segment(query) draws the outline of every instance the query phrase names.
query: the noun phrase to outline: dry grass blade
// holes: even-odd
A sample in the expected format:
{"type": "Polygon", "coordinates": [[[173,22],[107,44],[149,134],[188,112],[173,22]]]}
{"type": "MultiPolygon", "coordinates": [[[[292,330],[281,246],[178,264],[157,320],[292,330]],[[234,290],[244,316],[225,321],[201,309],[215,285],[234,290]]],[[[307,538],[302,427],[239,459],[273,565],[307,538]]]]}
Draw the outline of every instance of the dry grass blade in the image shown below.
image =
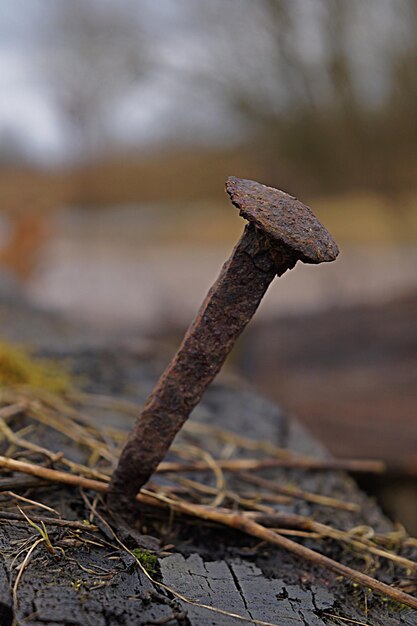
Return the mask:
{"type": "Polygon", "coordinates": [[[88,467],[82,464],[76,463],[70,460],[65,457],[60,457],[59,461],[74,473],[80,474],[86,477],[92,478],[106,482],[110,482],[110,475],[96,469],[92,467],[88,467]]]}
{"type": "MultiPolygon", "coordinates": [[[[244,508],[261,511],[267,514],[272,514],[276,511],[271,507],[266,506],[259,503],[262,498],[256,493],[242,495],[229,490],[224,490],[224,497],[236,504],[237,504],[244,508]]],[[[214,495],[218,493],[217,489],[186,478],[178,478],[177,482],[189,489],[194,490],[200,493],[214,495]]]]}
{"type": "MultiPolygon", "coordinates": [[[[8,407],[4,407],[5,415],[11,416],[31,407],[34,411],[33,417],[71,438],[77,443],[90,447],[94,453],[103,457],[113,465],[115,460],[115,451],[108,448],[102,441],[104,436],[109,437],[120,444],[125,443],[126,433],[116,428],[106,427],[98,429],[94,420],[83,412],[78,410],[62,397],[44,390],[35,390],[27,389],[18,395],[9,392],[5,397],[10,401],[18,399],[8,407]]],[[[222,441],[246,449],[265,452],[276,458],[262,459],[215,460],[219,468],[230,471],[253,470],[271,467],[283,467],[313,470],[340,470],[379,473],[385,471],[385,465],[379,461],[370,460],[316,459],[300,455],[294,452],[276,446],[267,441],[254,440],[223,429],[204,424],[191,422],[185,425],[185,430],[194,434],[211,435],[222,441]]],[[[71,390],[65,395],[71,400],[89,406],[94,406],[135,416],[138,414],[138,407],[135,403],[122,399],[109,396],[89,394],[71,390]]],[[[161,463],[157,471],[208,471],[204,462],[193,464],[175,464],[161,463]]],[[[30,449],[30,443],[21,441],[21,445],[30,449]]]]}
{"type": "Polygon", "coordinates": [[[276,446],[267,441],[255,440],[243,436],[233,432],[203,423],[191,421],[187,421],[183,427],[184,431],[192,434],[207,435],[212,436],[221,441],[235,445],[237,447],[255,451],[261,451],[276,457],[285,459],[292,458],[295,454],[287,449],[276,446]]]}
{"type": "MultiPolygon", "coordinates": [[[[247,515],[252,519],[268,527],[277,525],[300,529],[304,531],[316,533],[322,537],[328,537],[348,545],[361,552],[367,552],[379,557],[389,560],[409,571],[417,571],[417,563],[386,549],[381,549],[368,539],[357,535],[350,531],[343,531],[300,515],[289,513],[274,512],[273,514],[266,514],[248,513],[247,515]]],[[[276,533],[282,531],[275,528],[276,533]]]]}
{"type": "Polygon", "coordinates": [[[37,452],[45,456],[51,460],[55,460],[57,455],[49,450],[39,445],[32,442],[26,440],[16,434],[5,422],[4,418],[0,417],[0,433],[6,438],[9,443],[13,445],[33,452],[37,452]]]}
{"type": "Polygon", "coordinates": [[[21,472],[52,482],[56,482],[76,486],[82,486],[88,489],[92,489],[98,491],[107,491],[108,487],[106,483],[99,481],[72,474],[68,472],[64,472],[29,463],[19,461],[2,456],[0,456],[0,466],[12,471],[21,472]]]}
{"type": "MultiPolygon", "coordinates": [[[[41,516],[31,515],[31,520],[36,523],[43,523],[47,525],[72,528],[72,529],[95,532],[99,529],[96,526],[87,522],[82,522],[69,520],[65,520],[60,518],[53,518],[41,516]]],[[[0,511],[0,519],[15,521],[23,521],[22,516],[17,513],[6,511],[0,511]]]]}
{"type": "Polygon", "coordinates": [[[41,508],[51,513],[53,513],[59,516],[59,514],[55,509],[37,501],[33,500],[30,499],[17,494],[11,491],[6,491],[1,494],[4,495],[8,495],[8,496],[18,500],[32,505],[36,507],[41,508]]]}
{"type": "MultiPolygon", "coordinates": [[[[78,409],[67,401],[64,397],[49,393],[46,390],[36,391],[36,395],[33,396],[33,400],[38,403],[49,412],[55,413],[58,417],[64,416],[69,422],[74,424],[76,429],[81,429],[80,433],[86,433],[101,443],[108,435],[108,431],[114,432],[115,436],[114,439],[124,441],[127,437],[126,433],[116,428],[108,428],[100,426],[98,427],[95,419],[89,415],[78,409]]],[[[113,446],[114,441],[107,442],[113,446]]]]}
{"type": "Polygon", "coordinates": [[[41,537],[34,542],[28,551],[24,560],[20,566],[17,576],[12,589],[13,601],[15,612],[17,611],[18,605],[17,592],[20,581],[34,551],[39,544],[44,543],[44,539],[45,538],[41,537]]]}
{"type": "Polygon", "coordinates": [[[122,398],[118,398],[101,394],[91,394],[84,392],[71,391],[65,395],[70,399],[86,406],[90,406],[117,412],[124,413],[133,417],[137,417],[140,409],[137,404],[122,398]]]}
{"type": "MultiPolygon", "coordinates": [[[[55,410],[56,412],[80,421],[86,425],[95,428],[94,421],[88,416],[77,410],[73,405],[66,401],[65,397],[61,394],[52,393],[45,389],[34,389],[27,386],[24,390],[25,395],[30,402],[39,402],[46,408],[55,410]]],[[[69,389],[65,395],[72,392],[69,389]]]]}
{"type": "Polygon", "coordinates": [[[100,456],[111,463],[114,462],[114,455],[105,444],[91,435],[88,430],[64,415],[45,408],[45,406],[39,403],[31,403],[27,411],[29,416],[43,424],[50,427],[66,436],[78,444],[87,447],[100,456]]]}
{"type": "Polygon", "coordinates": [[[25,475],[17,475],[12,477],[6,478],[0,478],[0,492],[11,490],[26,489],[35,488],[45,486],[45,481],[35,478],[31,478],[25,475]]]}
{"type": "MultiPolygon", "coordinates": [[[[379,461],[348,461],[334,459],[324,460],[313,459],[303,460],[295,458],[281,459],[271,458],[261,459],[220,459],[215,461],[221,469],[231,472],[251,471],[265,469],[281,468],[286,469],[302,469],[310,471],[332,471],[339,470],[356,472],[381,473],[385,471],[385,464],[379,461]]],[[[171,462],[161,462],[157,469],[158,473],[175,472],[188,472],[192,471],[197,472],[209,470],[204,463],[200,462],[189,463],[171,462]]]]}
{"type": "Polygon", "coordinates": [[[261,487],[271,491],[312,502],[323,506],[350,511],[356,511],[360,510],[360,506],[355,503],[342,501],[335,498],[305,491],[295,486],[284,486],[271,480],[259,477],[242,471],[239,475],[244,481],[261,487]]]}
{"type": "Polygon", "coordinates": [[[323,612],[322,615],[332,618],[336,620],[356,625],[361,626],[371,626],[368,622],[364,622],[348,618],[342,617],[338,615],[329,613],[327,612],[323,612]]]}
{"type": "MultiPolygon", "coordinates": [[[[8,404],[0,409],[0,416],[3,420],[7,420],[15,416],[24,412],[27,407],[27,402],[23,400],[19,400],[13,403],[8,404]]],[[[0,401],[2,401],[2,398],[0,398],[0,401]]]]}
{"type": "MultiPolygon", "coordinates": [[[[274,466],[279,467],[283,467],[304,469],[331,470],[342,470],[356,472],[380,473],[385,471],[386,467],[382,461],[355,459],[317,459],[310,457],[301,455],[285,448],[278,447],[267,441],[251,439],[227,430],[212,426],[208,424],[199,423],[191,421],[187,421],[183,427],[184,431],[194,434],[212,435],[218,439],[244,449],[264,452],[273,457],[283,462],[274,466]]],[[[241,469],[256,469],[249,466],[245,467],[246,460],[242,460],[243,464],[241,469]]],[[[223,469],[230,469],[234,466],[230,465],[229,467],[223,466],[223,469]]]]}
{"type": "Polygon", "coordinates": [[[50,461],[54,462],[59,461],[69,469],[74,472],[77,473],[100,480],[109,481],[110,477],[102,472],[79,463],[74,462],[64,456],[60,453],[54,452],[44,447],[29,441],[19,436],[14,432],[10,428],[0,416],[0,433],[3,433],[9,443],[17,447],[46,456],[50,461]]]}
{"type": "Polygon", "coordinates": [[[193,455],[203,459],[207,467],[211,469],[216,479],[216,486],[214,494],[214,498],[210,505],[215,507],[220,505],[223,501],[225,497],[226,487],[226,481],[223,472],[218,463],[209,453],[200,447],[187,445],[185,449],[193,455]]]}

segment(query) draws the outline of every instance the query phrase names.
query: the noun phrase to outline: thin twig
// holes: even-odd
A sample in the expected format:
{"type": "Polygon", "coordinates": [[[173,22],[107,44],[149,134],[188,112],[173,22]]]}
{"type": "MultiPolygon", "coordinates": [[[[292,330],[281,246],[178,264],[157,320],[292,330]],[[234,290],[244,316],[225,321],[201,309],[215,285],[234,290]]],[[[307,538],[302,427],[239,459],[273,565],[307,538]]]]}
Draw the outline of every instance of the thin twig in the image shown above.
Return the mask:
{"type": "MultiPolygon", "coordinates": [[[[375,473],[381,473],[385,471],[385,464],[379,461],[365,460],[358,461],[354,460],[332,459],[307,459],[289,458],[283,459],[271,458],[263,459],[225,459],[216,460],[217,465],[223,470],[234,472],[248,471],[264,469],[282,468],[287,469],[304,469],[310,471],[332,471],[339,470],[356,472],[375,473]]],[[[191,462],[193,463],[171,462],[161,462],[157,469],[157,473],[178,472],[193,472],[208,471],[208,467],[202,462],[191,462]]]]}
{"type": "MultiPolygon", "coordinates": [[[[282,536],[252,520],[243,514],[223,509],[214,509],[200,505],[194,505],[184,502],[175,501],[165,496],[159,496],[155,494],[155,497],[173,507],[174,510],[209,521],[215,522],[235,529],[273,544],[294,554],[303,559],[325,568],[385,595],[398,602],[411,607],[417,610],[417,598],[379,581],[361,572],[340,563],[330,558],[282,536]]],[[[140,501],[140,493],[137,497],[140,501]]]]}
{"type": "Polygon", "coordinates": [[[364,622],[353,619],[342,617],[338,615],[325,612],[323,612],[320,614],[340,621],[341,621],[360,626],[371,626],[368,622],[364,622]]]}
{"type": "MultiPolygon", "coordinates": [[[[31,515],[31,520],[37,523],[42,523],[42,522],[46,525],[73,528],[73,529],[96,532],[98,529],[95,525],[88,523],[57,518],[57,519],[48,517],[31,515]]],[[[23,521],[21,515],[17,513],[6,511],[0,511],[0,519],[10,520],[17,521],[23,521]]]]}
{"type": "Polygon", "coordinates": [[[88,489],[93,489],[97,491],[107,491],[108,487],[106,483],[92,479],[87,478],[66,472],[55,470],[41,466],[16,460],[2,456],[0,456],[0,466],[12,471],[21,472],[42,478],[48,481],[57,482],[70,485],[78,486],[82,486],[88,489]]]}
{"type": "Polygon", "coordinates": [[[378,548],[370,540],[347,531],[343,531],[321,523],[314,520],[297,514],[281,512],[267,513],[251,513],[244,513],[253,520],[265,526],[284,526],[310,532],[317,533],[322,537],[328,537],[349,545],[360,551],[366,551],[377,556],[390,560],[408,570],[417,571],[417,563],[385,549],[378,548]]]}
{"type": "Polygon", "coordinates": [[[207,467],[213,472],[216,480],[216,487],[214,493],[214,499],[210,504],[214,507],[221,505],[225,497],[226,489],[226,481],[222,470],[219,465],[218,461],[213,458],[212,455],[205,450],[197,446],[193,446],[187,445],[187,448],[192,454],[202,458],[207,467]]]}
{"type": "MultiPolygon", "coordinates": [[[[252,439],[224,429],[208,424],[190,421],[187,421],[182,428],[186,432],[207,435],[211,435],[227,443],[231,443],[238,447],[265,452],[273,457],[280,459],[283,463],[282,467],[293,467],[303,469],[317,469],[342,470],[355,472],[378,473],[384,472],[386,468],[385,463],[377,460],[359,459],[327,459],[319,460],[311,457],[305,456],[293,451],[275,445],[270,442],[263,440],[252,439]]],[[[252,466],[245,469],[254,469],[252,466]]]]}
{"type": "Polygon", "coordinates": [[[0,417],[5,420],[7,420],[14,416],[24,412],[27,407],[28,403],[24,400],[21,400],[5,406],[0,409],[0,417]]]}
{"type": "Polygon", "coordinates": [[[56,454],[45,448],[39,445],[29,441],[27,441],[21,437],[18,436],[6,423],[3,417],[0,416],[0,433],[2,433],[9,443],[22,448],[45,455],[47,457],[51,460],[55,460],[56,454]]]}
{"type": "Polygon", "coordinates": [[[79,392],[73,390],[66,394],[67,397],[76,402],[82,404],[112,411],[124,413],[136,418],[141,408],[134,402],[121,398],[100,394],[94,394],[83,392],[79,392]]]}
{"type": "Polygon", "coordinates": [[[325,506],[348,511],[360,511],[360,506],[355,503],[342,501],[335,498],[309,492],[301,489],[295,486],[285,486],[274,481],[250,474],[242,471],[239,475],[244,481],[278,493],[294,497],[325,506]]]}
{"type": "MultiPolygon", "coordinates": [[[[248,508],[263,512],[267,514],[275,512],[275,510],[271,507],[260,504],[259,501],[263,499],[261,495],[254,492],[246,493],[242,495],[226,489],[224,492],[224,497],[241,506],[244,508],[248,508]]],[[[215,495],[219,492],[216,488],[202,484],[192,480],[184,478],[178,478],[178,483],[189,488],[184,490],[189,492],[189,489],[202,493],[215,495]]],[[[172,491],[174,492],[178,490],[174,487],[172,491]]],[[[288,503],[288,497],[284,503],[288,503]]],[[[280,504],[283,503],[280,499],[280,504]]],[[[211,506],[215,506],[212,503],[211,506]]]]}
{"type": "MultiPolygon", "coordinates": [[[[337,562],[330,558],[282,536],[252,520],[246,515],[225,509],[217,509],[200,505],[194,505],[147,491],[146,493],[139,493],[136,497],[139,502],[149,504],[156,501],[163,503],[178,512],[230,527],[273,544],[319,566],[326,568],[353,581],[370,588],[396,601],[417,610],[417,598],[379,581],[361,572],[337,562]]],[[[76,485],[103,492],[108,492],[108,484],[58,471],[12,460],[0,456],[0,466],[38,476],[48,480],[67,484],[76,485]]]]}
{"type": "Polygon", "coordinates": [[[34,488],[41,487],[45,485],[45,481],[38,479],[34,478],[30,478],[23,474],[23,475],[14,476],[9,478],[0,478],[0,496],[5,492],[3,491],[22,489],[34,488]]]}
{"type": "Polygon", "coordinates": [[[28,551],[24,560],[20,566],[13,588],[12,592],[13,596],[13,601],[15,612],[18,607],[17,598],[17,591],[19,583],[27,566],[34,551],[38,545],[45,542],[44,538],[42,537],[34,542],[28,551]]]}
{"type": "Polygon", "coordinates": [[[46,510],[51,513],[55,513],[56,515],[60,515],[59,514],[55,509],[37,501],[21,496],[11,491],[6,491],[2,493],[2,494],[24,502],[46,510]]]}
{"type": "Polygon", "coordinates": [[[105,459],[110,462],[114,461],[114,456],[104,444],[96,439],[89,433],[87,429],[66,416],[50,410],[43,405],[38,405],[34,402],[29,406],[27,411],[28,415],[43,424],[51,427],[69,438],[79,444],[87,447],[96,452],[105,459]]]}
{"type": "Polygon", "coordinates": [[[39,453],[47,457],[50,461],[55,462],[59,460],[62,464],[66,466],[73,472],[106,481],[110,481],[110,477],[103,473],[93,468],[71,461],[59,452],[54,452],[44,447],[29,441],[19,436],[13,432],[0,416],[0,432],[2,432],[9,442],[16,446],[30,451],[39,453]]]}

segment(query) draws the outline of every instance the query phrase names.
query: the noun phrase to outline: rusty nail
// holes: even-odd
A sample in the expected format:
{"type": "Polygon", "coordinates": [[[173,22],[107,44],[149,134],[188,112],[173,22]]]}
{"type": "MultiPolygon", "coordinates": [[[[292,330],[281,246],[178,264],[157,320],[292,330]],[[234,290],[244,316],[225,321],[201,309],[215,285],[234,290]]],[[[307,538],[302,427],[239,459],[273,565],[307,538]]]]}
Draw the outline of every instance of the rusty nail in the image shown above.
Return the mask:
{"type": "Polygon", "coordinates": [[[110,485],[109,504],[121,513],[132,505],[134,496],[148,480],[167,452],[175,436],[201,398],[206,388],[218,373],[238,337],[254,314],[262,298],[273,278],[294,267],[297,261],[316,264],[335,260],[339,252],[337,245],[309,208],[288,194],[253,181],[230,177],[226,183],[226,190],[232,202],[249,222],[229,259],[225,263],[217,280],[209,291],[194,321],[189,328],[177,352],[152,391],[122,452],[110,485]]]}

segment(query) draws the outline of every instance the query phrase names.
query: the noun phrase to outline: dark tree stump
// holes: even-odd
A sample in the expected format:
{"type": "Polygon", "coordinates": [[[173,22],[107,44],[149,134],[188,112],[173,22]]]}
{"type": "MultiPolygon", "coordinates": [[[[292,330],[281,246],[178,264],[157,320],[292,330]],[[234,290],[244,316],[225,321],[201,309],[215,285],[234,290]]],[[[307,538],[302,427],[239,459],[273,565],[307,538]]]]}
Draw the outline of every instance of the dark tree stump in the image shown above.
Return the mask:
{"type": "MultiPolygon", "coordinates": [[[[417,625],[417,612],[393,604],[325,570],[315,567],[283,551],[227,529],[200,524],[198,520],[182,519],[176,516],[170,530],[166,530],[162,543],[174,543],[173,555],[159,559],[159,569],[156,578],[194,601],[236,613],[248,619],[242,621],[181,601],[151,582],[138,567],[133,556],[113,547],[114,539],[104,526],[90,538],[103,546],[77,541],[77,535],[64,528],[48,527],[52,544],[61,544],[66,553],[49,554],[42,544],[34,553],[17,589],[17,603],[13,603],[11,587],[16,578],[12,563],[19,542],[37,534],[27,523],[0,521],[0,625],[5,626],[140,626],[156,624],[191,626],[249,624],[253,619],[283,626],[298,624],[305,626],[358,623],[378,626],[417,625]]],[[[283,414],[277,406],[239,385],[226,385],[217,383],[208,391],[202,404],[195,410],[192,419],[210,423],[249,437],[266,440],[305,453],[321,456],[326,454],[296,421],[283,414]]],[[[365,524],[382,533],[393,528],[375,504],[359,490],[352,479],[342,472],[286,470],[281,469],[262,473],[279,481],[292,482],[305,489],[359,503],[362,509],[355,513],[325,508],[299,500],[286,507],[289,512],[312,515],[320,521],[345,529],[365,524]]],[[[161,368],[160,364],[147,357],[115,350],[93,350],[67,354],[76,373],[82,373],[88,378],[90,391],[124,395],[142,404],[161,368]]],[[[34,498],[58,509],[65,519],[80,520],[88,517],[89,512],[78,490],[58,485],[47,486],[28,493],[34,498]]],[[[329,540],[316,544],[306,539],[306,544],[350,565],[365,569],[362,560],[329,540]]],[[[391,583],[405,577],[404,571],[382,562],[371,572],[385,582],[391,583]]],[[[51,449],[68,451],[68,443],[46,428],[41,439],[51,449]]],[[[126,543],[133,549],[135,534],[116,529],[126,543]]],[[[132,420],[127,418],[117,426],[129,430],[132,420]]],[[[111,423],[111,414],[106,412],[107,423],[111,423]]],[[[5,486],[11,476],[1,478],[5,486]]],[[[96,411],[98,420],[105,419],[96,411]]]]}

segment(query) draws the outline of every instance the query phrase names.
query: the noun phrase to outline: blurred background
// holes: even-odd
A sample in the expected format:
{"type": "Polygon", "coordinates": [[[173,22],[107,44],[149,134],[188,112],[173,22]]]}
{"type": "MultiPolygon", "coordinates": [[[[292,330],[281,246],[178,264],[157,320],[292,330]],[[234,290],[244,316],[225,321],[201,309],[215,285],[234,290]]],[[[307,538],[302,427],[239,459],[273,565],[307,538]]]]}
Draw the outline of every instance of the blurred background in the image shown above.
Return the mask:
{"type": "Polygon", "coordinates": [[[406,523],[417,520],[417,426],[415,417],[417,394],[417,2],[409,0],[209,0],[2,0],[0,11],[0,252],[2,292],[23,294],[29,301],[92,329],[90,334],[104,338],[155,338],[176,344],[244,226],[225,196],[223,183],[228,175],[250,178],[285,190],[309,204],[339,242],[341,257],[330,266],[298,267],[273,285],[257,316],[241,340],[230,361],[254,386],[300,417],[336,456],[377,457],[389,461],[395,486],[386,507],[397,516],[396,499],[407,492],[406,523]]]}

